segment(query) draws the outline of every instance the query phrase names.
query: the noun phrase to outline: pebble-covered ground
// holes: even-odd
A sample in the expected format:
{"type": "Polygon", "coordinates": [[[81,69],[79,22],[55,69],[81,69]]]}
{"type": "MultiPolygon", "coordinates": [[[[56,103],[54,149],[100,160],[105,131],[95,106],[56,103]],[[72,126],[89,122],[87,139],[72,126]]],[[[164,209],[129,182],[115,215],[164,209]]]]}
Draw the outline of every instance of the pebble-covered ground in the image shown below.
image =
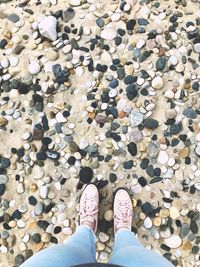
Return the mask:
{"type": "Polygon", "coordinates": [[[133,230],[144,245],[167,258],[176,266],[191,267],[200,265],[200,255],[199,248],[200,240],[199,223],[200,201],[200,33],[200,4],[198,0],[142,1],[96,0],[24,0],[16,1],[0,0],[0,267],[16,267],[33,254],[42,249],[66,241],[76,228],[79,198],[83,184],[93,182],[98,185],[101,196],[101,208],[97,247],[97,260],[106,262],[112,250],[113,238],[112,217],[112,192],[120,186],[126,186],[132,195],[134,210],[133,230]]]}

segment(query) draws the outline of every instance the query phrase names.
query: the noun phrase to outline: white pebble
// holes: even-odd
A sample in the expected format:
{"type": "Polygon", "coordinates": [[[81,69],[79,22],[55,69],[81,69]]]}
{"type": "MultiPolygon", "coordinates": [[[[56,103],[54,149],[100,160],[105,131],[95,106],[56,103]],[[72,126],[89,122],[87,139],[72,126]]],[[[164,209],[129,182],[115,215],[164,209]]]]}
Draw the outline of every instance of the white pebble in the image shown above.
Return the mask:
{"type": "Polygon", "coordinates": [[[34,75],[39,73],[41,68],[38,62],[37,61],[33,61],[29,64],[28,68],[30,73],[34,75]]]}
{"type": "Polygon", "coordinates": [[[171,248],[177,248],[181,246],[182,242],[181,238],[179,237],[181,236],[175,235],[174,235],[170,237],[165,239],[164,241],[167,246],[171,248]]]}
{"type": "Polygon", "coordinates": [[[55,117],[58,123],[62,123],[67,122],[67,119],[63,116],[62,112],[58,112],[55,117]]]}
{"type": "Polygon", "coordinates": [[[63,53],[67,54],[68,53],[72,50],[72,48],[71,44],[67,44],[69,45],[64,46],[62,50],[63,52],[63,53]]]}
{"type": "Polygon", "coordinates": [[[167,155],[166,151],[160,151],[158,157],[158,159],[157,159],[160,164],[166,164],[168,162],[169,158],[168,153],[167,155]]]}
{"type": "Polygon", "coordinates": [[[7,58],[3,58],[0,63],[0,65],[4,68],[8,68],[9,66],[9,60],[7,58]]]}
{"type": "Polygon", "coordinates": [[[139,39],[136,45],[137,48],[140,49],[145,45],[145,40],[144,39],[140,39],[140,41],[139,39]]]}
{"type": "Polygon", "coordinates": [[[75,70],[77,75],[80,76],[82,76],[84,72],[84,71],[82,67],[78,66],[75,70]]]}
{"type": "Polygon", "coordinates": [[[146,217],[144,221],[144,224],[145,228],[150,229],[152,226],[152,222],[150,218],[148,217],[146,217]]]}

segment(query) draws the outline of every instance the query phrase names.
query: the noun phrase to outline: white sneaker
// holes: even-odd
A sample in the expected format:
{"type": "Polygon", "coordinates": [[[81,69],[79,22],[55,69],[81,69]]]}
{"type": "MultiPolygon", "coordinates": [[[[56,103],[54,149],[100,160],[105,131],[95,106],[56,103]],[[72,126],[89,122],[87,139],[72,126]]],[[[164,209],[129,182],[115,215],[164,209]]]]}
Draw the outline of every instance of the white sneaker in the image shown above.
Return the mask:
{"type": "Polygon", "coordinates": [[[127,191],[123,188],[119,188],[116,192],[114,198],[114,233],[115,233],[120,229],[125,228],[131,230],[132,225],[132,221],[133,211],[132,202],[130,197],[127,191]]]}
{"type": "Polygon", "coordinates": [[[86,225],[92,228],[92,229],[96,234],[98,224],[98,220],[99,202],[99,193],[97,187],[93,184],[88,184],[84,189],[80,199],[80,225],[86,225]]]}

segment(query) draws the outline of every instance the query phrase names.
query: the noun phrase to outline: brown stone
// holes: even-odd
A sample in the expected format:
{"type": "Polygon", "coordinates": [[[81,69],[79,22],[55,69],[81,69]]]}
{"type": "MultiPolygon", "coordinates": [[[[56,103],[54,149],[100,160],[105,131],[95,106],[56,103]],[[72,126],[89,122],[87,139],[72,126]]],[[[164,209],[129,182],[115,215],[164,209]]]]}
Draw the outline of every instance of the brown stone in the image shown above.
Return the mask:
{"type": "Polygon", "coordinates": [[[160,47],[158,55],[160,57],[165,55],[165,53],[166,49],[164,47],[160,47]]]}
{"type": "Polygon", "coordinates": [[[190,152],[188,147],[187,147],[180,149],[178,153],[179,157],[184,159],[185,158],[189,155],[189,151],[190,152]]]}
{"type": "Polygon", "coordinates": [[[191,88],[191,84],[189,83],[185,83],[184,85],[184,89],[190,89],[191,88]]]}
{"type": "Polygon", "coordinates": [[[51,235],[47,233],[43,233],[41,237],[42,242],[48,243],[49,241],[50,243],[51,235]]]}
{"type": "Polygon", "coordinates": [[[30,188],[29,188],[31,192],[35,192],[37,189],[38,188],[36,184],[34,183],[33,182],[30,186],[30,188]]]}
{"type": "Polygon", "coordinates": [[[183,241],[182,245],[181,246],[182,249],[185,250],[190,250],[192,248],[192,244],[188,241],[183,241]]]}
{"type": "Polygon", "coordinates": [[[92,121],[95,117],[95,112],[88,112],[88,118],[92,119],[92,121]]]}
{"type": "Polygon", "coordinates": [[[8,121],[6,118],[2,117],[0,117],[0,126],[4,126],[7,125],[8,121]]]}
{"type": "Polygon", "coordinates": [[[127,114],[123,111],[120,111],[118,114],[118,116],[120,119],[125,117],[126,115],[127,114]]]}
{"type": "Polygon", "coordinates": [[[165,218],[169,217],[169,213],[170,214],[168,209],[161,209],[159,213],[159,214],[161,218],[165,218]]]}
{"type": "Polygon", "coordinates": [[[32,220],[28,221],[27,225],[27,229],[30,230],[32,230],[36,228],[37,226],[36,222],[34,221],[36,220],[30,219],[32,220]]]}
{"type": "Polygon", "coordinates": [[[33,249],[35,252],[39,251],[43,248],[44,244],[43,242],[39,242],[41,243],[33,244],[33,249]]]}
{"type": "Polygon", "coordinates": [[[161,225],[162,220],[161,217],[155,217],[153,220],[153,225],[157,226],[157,227],[161,225]]]}
{"type": "Polygon", "coordinates": [[[134,198],[132,198],[132,204],[133,208],[137,206],[137,200],[134,198]]]}

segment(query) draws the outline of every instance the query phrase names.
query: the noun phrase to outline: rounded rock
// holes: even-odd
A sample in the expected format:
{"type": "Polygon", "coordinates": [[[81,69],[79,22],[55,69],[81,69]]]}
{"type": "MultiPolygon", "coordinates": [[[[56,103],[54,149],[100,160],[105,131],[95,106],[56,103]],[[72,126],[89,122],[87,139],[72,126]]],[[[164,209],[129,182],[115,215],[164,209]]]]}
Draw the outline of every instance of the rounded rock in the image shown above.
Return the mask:
{"type": "Polygon", "coordinates": [[[163,79],[160,77],[159,76],[155,77],[152,81],[151,84],[154,89],[158,90],[162,88],[163,88],[164,82],[163,84],[163,79]]]}

